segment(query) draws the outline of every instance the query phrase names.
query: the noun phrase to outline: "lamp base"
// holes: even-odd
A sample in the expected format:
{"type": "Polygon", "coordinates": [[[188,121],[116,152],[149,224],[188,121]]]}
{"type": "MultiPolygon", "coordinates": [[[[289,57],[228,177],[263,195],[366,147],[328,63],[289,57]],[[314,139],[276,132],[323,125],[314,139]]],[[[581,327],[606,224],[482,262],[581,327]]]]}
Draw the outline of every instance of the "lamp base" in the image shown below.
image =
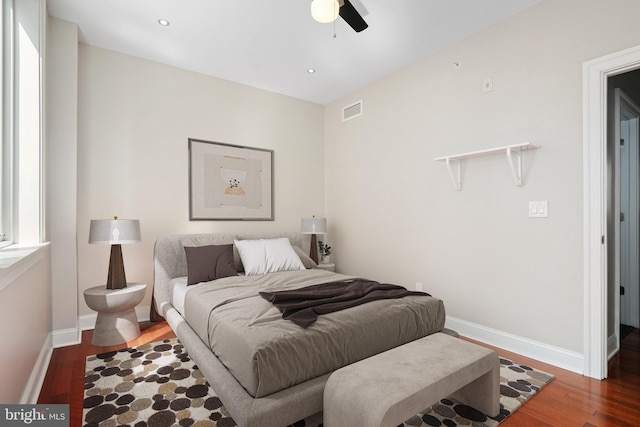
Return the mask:
{"type": "Polygon", "coordinates": [[[317,264],[319,263],[318,258],[318,248],[316,234],[311,234],[310,253],[310,258],[317,264]]]}
{"type": "Polygon", "coordinates": [[[109,289],[119,289],[127,287],[127,283],[125,273],[121,245],[119,244],[112,244],[111,249],[109,267],[106,288],[109,289]]]}

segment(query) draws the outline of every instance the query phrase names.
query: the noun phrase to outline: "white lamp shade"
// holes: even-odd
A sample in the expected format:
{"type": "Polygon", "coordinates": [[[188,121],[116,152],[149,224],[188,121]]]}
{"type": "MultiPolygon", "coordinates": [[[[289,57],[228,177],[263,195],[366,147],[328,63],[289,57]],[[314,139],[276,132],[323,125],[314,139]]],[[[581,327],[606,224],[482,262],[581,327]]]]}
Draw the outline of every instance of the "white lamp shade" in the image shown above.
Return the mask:
{"type": "Polygon", "coordinates": [[[332,22],[336,20],[339,14],[339,10],[340,6],[337,0],[312,0],[311,5],[311,14],[314,19],[318,22],[323,23],[328,23],[332,22]]]}
{"type": "Polygon", "coordinates": [[[312,217],[314,218],[302,218],[301,225],[301,234],[325,234],[327,229],[326,218],[318,218],[312,217]]]}
{"type": "Polygon", "coordinates": [[[90,225],[89,244],[126,244],[140,242],[141,236],[139,220],[117,219],[112,219],[108,220],[91,220],[90,225]]]}

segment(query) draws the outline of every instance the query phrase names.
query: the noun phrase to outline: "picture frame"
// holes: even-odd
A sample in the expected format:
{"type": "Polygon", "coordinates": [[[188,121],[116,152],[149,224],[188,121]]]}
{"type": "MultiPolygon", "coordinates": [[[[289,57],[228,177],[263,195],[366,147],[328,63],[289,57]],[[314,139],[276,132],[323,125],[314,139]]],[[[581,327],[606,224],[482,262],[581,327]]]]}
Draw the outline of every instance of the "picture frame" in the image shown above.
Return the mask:
{"type": "Polygon", "coordinates": [[[189,220],[274,220],[273,207],[273,150],[243,146],[189,138],[189,220]]]}

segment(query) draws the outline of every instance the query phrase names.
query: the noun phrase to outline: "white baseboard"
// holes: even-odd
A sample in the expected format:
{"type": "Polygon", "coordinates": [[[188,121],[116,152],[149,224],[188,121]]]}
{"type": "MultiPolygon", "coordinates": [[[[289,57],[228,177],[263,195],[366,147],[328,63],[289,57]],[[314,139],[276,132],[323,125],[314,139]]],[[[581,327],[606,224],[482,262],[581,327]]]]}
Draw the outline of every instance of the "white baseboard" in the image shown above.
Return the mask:
{"type": "Polygon", "coordinates": [[[446,327],[454,330],[463,336],[478,341],[549,364],[583,375],[584,370],[584,358],[582,354],[498,330],[494,329],[453,317],[447,315],[446,327]]]}
{"type": "Polygon", "coordinates": [[[81,330],[77,328],[71,328],[52,332],[52,344],[53,348],[58,348],[72,345],[81,344],[81,330]]]}
{"type": "Polygon", "coordinates": [[[23,391],[20,401],[21,404],[36,404],[44,381],[51,357],[53,349],[52,344],[52,335],[49,333],[45,339],[36,362],[23,391]]]}
{"type": "MultiPolygon", "coordinates": [[[[92,314],[84,315],[79,317],[79,325],[81,331],[94,329],[97,317],[97,313],[90,313],[92,314]]],[[[150,305],[144,306],[136,306],[135,310],[136,312],[136,316],[139,322],[144,321],[150,321],[150,305]]]]}

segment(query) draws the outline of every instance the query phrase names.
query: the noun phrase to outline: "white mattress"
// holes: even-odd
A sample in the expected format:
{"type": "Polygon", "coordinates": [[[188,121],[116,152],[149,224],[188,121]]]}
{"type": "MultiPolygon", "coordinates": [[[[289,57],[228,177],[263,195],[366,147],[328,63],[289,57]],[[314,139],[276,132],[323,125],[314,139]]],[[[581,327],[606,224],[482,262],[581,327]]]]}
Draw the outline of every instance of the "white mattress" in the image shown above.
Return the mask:
{"type": "Polygon", "coordinates": [[[170,283],[171,295],[171,303],[176,310],[184,317],[184,306],[186,294],[189,289],[187,285],[187,277],[179,277],[177,278],[171,279],[170,283]]]}

